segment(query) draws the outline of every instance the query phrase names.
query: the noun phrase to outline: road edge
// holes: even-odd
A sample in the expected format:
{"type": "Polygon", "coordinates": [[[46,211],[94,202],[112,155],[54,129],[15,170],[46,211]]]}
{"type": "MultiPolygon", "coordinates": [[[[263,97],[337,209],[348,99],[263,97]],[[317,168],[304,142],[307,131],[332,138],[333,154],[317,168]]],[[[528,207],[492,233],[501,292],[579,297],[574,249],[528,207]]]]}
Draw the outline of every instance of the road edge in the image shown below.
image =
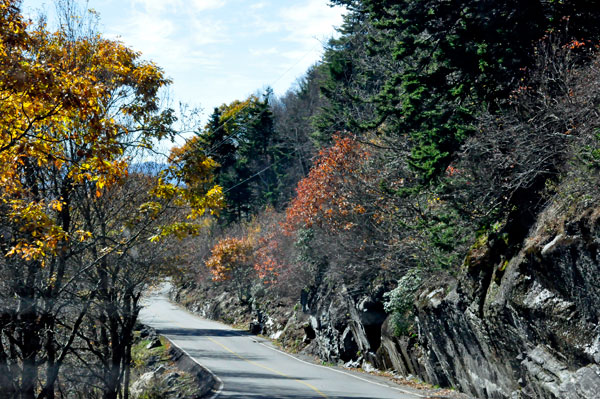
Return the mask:
{"type": "Polygon", "coordinates": [[[214,399],[218,397],[222,390],[224,385],[221,379],[208,368],[202,364],[167,336],[159,333],[162,336],[170,343],[170,354],[179,367],[194,374],[196,378],[201,386],[200,394],[200,398],[207,399],[214,399]]]}

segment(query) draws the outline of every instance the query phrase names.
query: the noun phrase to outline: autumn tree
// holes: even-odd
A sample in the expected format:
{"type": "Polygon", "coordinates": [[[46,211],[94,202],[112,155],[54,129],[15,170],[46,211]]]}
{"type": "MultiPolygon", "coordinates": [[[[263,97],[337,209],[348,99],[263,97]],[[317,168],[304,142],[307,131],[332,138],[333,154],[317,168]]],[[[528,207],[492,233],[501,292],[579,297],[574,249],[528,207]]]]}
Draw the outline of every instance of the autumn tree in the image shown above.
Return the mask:
{"type": "Polygon", "coordinates": [[[292,201],[287,210],[286,224],[289,231],[299,227],[311,228],[315,225],[334,231],[351,228],[352,222],[351,215],[359,215],[364,213],[364,206],[353,198],[350,192],[346,191],[344,185],[354,178],[359,172],[360,165],[366,161],[368,153],[358,142],[350,137],[337,136],[333,146],[320,151],[318,159],[306,178],[300,181],[297,187],[297,195],[292,201]]]}
{"type": "MultiPolygon", "coordinates": [[[[158,66],[141,60],[140,55],[119,43],[85,31],[76,31],[80,26],[65,23],[54,33],[24,20],[19,13],[19,2],[3,0],[0,4],[1,28],[0,72],[2,76],[0,109],[0,185],[2,273],[6,276],[1,286],[2,309],[0,347],[1,396],[23,398],[54,397],[62,368],[75,350],[87,314],[100,299],[113,299],[110,295],[102,297],[100,288],[109,281],[101,278],[83,286],[79,278],[90,273],[106,270],[147,233],[123,236],[125,227],[99,217],[100,203],[127,178],[133,149],[150,148],[152,142],[172,135],[173,111],[159,108],[159,90],[169,83],[158,66]],[[114,228],[101,230],[110,223],[114,228]]],[[[202,206],[219,200],[218,188],[211,200],[201,200],[206,192],[198,191],[193,194],[174,184],[159,180],[149,194],[155,201],[145,200],[134,214],[161,212],[169,202],[191,207],[193,216],[200,215],[202,206]]],[[[195,230],[191,223],[170,223],[154,226],[152,237],[195,230]]],[[[117,397],[113,387],[103,391],[106,398],[117,397]]],[[[121,342],[126,353],[129,337],[126,333],[121,342]]],[[[111,367],[116,365],[106,358],[111,367]]]]}
{"type": "Polygon", "coordinates": [[[325,275],[350,283],[367,283],[375,276],[381,273],[390,273],[394,270],[409,265],[393,261],[382,248],[389,248],[398,238],[390,233],[388,228],[393,223],[390,215],[396,207],[386,194],[378,185],[378,170],[381,166],[376,147],[359,143],[355,138],[336,136],[332,146],[321,151],[307,177],[297,185],[297,195],[286,210],[285,231],[296,238],[296,248],[300,262],[312,274],[313,283],[318,285],[325,275]]]}
{"type": "Polygon", "coordinates": [[[233,286],[241,303],[245,303],[249,300],[253,268],[253,246],[250,240],[246,238],[225,237],[218,242],[212,249],[210,258],[205,262],[206,266],[212,275],[214,281],[223,282],[230,282],[233,286]]]}

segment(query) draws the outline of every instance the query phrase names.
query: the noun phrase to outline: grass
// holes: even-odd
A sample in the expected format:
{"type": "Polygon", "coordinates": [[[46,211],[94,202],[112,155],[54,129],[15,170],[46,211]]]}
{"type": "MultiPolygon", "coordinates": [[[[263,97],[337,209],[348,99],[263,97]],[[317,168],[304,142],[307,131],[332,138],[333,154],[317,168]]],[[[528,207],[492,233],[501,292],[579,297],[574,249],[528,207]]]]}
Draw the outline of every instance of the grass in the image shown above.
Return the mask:
{"type": "Polygon", "coordinates": [[[169,351],[171,345],[168,340],[161,336],[159,337],[161,346],[147,350],[147,346],[152,340],[146,339],[136,342],[132,348],[132,359],[133,367],[132,371],[135,376],[132,383],[143,374],[150,371],[155,370],[160,366],[164,366],[166,370],[155,379],[154,379],[150,385],[146,386],[136,399],[157,399],[180,398],[197,398],[199,387],[197,381],[190,374],[178,369],[171,358],[169,351]],[[169,385],[164,377],[173,372],[179,374],[174,384],[169,385]]]}
{"type": "Polygon", "coordinates": [[[133,345],[131,355],[134,368],[139,369],[144,368],[148,363],[151,357],[156,356],[158,359],[157,363],[170,363],[171,360],[168,353],[171,344],[166,339],[161,336],[159,339],[161,343],[160,347],[149,349],[145,348],[152,341],[148,339],[142,340],[133,345]]]}

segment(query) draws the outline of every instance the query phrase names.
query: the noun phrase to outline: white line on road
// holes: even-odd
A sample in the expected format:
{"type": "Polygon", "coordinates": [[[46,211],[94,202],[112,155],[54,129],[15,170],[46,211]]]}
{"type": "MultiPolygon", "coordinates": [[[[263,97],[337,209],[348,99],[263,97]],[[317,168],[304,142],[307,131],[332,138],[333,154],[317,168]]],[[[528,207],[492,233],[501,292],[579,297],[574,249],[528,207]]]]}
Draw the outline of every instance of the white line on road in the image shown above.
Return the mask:
{"type": "Polygon", "coordinates": [[[305,361],[283,351],[277,349],[265,344],[258,341],[253,341],[258,343],[266,348],[280,353],[289,357],[305,364],[330,370],[338,373],[343,374],[368,383],[396,390],[406,394],[413,395],[422,398],[426,398],[426,396],[399,388],[369,380],[355,375],[347,372],[330,367],[324,366],[317,364],[305,361]]]}

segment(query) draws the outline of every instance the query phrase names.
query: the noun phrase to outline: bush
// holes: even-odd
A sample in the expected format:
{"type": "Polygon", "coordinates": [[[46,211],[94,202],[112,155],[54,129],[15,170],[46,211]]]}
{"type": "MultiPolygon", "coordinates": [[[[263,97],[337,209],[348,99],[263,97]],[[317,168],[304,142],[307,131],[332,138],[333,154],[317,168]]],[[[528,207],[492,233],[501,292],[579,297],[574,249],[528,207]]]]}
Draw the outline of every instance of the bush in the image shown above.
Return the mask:
{"type": "Polygon", "coordinates": [[[413,312],[414,302],[417,293],[423,281],[419,270],[415,269],[410,269],[398,282],[398,286],[393,290],[384,294],[385,301],[383,306],[387,312],[392,314],[392,322],[395,334],[399,336],[408,334],[412,328],[412,322],[410,318],[413,312]]]}

